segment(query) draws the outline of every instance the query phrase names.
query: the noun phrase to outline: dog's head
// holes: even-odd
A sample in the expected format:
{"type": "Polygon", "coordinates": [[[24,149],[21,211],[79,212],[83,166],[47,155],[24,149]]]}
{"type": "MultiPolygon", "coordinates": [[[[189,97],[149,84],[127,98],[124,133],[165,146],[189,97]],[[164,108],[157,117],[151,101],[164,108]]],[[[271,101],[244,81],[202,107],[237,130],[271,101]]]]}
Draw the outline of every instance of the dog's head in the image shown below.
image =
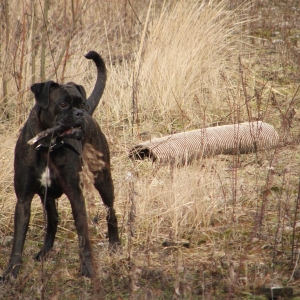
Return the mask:
{"type": "Polygon", "coordinates": [[[84,111],[87,111],[86,93],[83,87],[72,82],[65,84],[59,84],[49,80],[48,82],[38,83],[32,85],[31,89],[35,96],[36,102],[40,109],[40,114],[39,115],[40,121],[46,129],[59,124],[66,131],[70,129],[77,128],[83,129],[83,121],[84,111]]]}

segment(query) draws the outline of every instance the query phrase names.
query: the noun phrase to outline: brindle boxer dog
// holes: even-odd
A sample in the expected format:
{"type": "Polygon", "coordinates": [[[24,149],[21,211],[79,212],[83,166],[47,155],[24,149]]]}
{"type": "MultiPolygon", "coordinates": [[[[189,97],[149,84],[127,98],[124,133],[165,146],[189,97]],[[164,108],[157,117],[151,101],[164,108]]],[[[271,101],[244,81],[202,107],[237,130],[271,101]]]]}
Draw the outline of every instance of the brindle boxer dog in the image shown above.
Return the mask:
{"type": "Polygon", "coordinates": [[[31,89],[34,94],[36,102],[20,134],[15,149],[14,174],[14,185],[17,198],[14,220],[14,236],[12,250],[9,263],[1,279],[7,279],[10,275],[16,278],[22,261],[22,253],[30,218],[31,201],[34,195],[38,193],[47,214],[47,227],[43,245],[35,258],[40,261],[45,258],[53,246],[58,224],[58,215],[55,200],[65,193],[70,201],[78,237],[80,252],[81,274],[88,277],[94,277],[93,258],[89,237],[87,217],[84,198],[81,187],[80,176],[84,165],[93,178],[94,184],[107,208],[107,217],[109,244],[113,248],[120,244],[118,233],[117,222],[113,206],[114,200],[114,191],[110,168],[110,157],[108,143],[97,122],[92,118],[92,114],[97,106],[105,88],[106,78],[106,70],[104,61],[97,52],[91,51],[85,57],[94,61],[98,70],[97,80],[91,96],[87,99],[85,91],[83,87],[72,82],[63,85],[52,81],[34,84],[31,89]]]}

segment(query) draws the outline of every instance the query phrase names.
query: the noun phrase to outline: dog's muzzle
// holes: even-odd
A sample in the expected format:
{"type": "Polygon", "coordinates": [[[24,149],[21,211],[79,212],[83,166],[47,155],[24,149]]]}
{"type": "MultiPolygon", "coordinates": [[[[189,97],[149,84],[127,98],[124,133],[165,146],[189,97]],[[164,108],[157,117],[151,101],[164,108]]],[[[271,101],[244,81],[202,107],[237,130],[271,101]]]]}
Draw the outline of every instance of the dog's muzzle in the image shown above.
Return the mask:
{"type": "Polygon", "coordinates": [[[62,126],[62,130],[59,134],[60,137],[72,138],[75,139],[80,140],[83,138],[84,132],[84,111],[79,109],[73,109],[73,110],[64,116],[61,120],[57,122],[57,124],[62,126]]]}

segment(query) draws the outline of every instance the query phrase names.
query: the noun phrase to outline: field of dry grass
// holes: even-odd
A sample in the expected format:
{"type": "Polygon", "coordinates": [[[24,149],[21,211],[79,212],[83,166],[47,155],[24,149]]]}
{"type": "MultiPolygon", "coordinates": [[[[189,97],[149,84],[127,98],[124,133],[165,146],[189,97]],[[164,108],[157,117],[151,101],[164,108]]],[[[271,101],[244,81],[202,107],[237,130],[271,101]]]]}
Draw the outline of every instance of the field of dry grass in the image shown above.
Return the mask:
{"type": "Polygon", "coordinates": [[[3,0],[0,9],[1,34],[0,39],[0,81],[0,273],[4,270],[10,254],[13,231],[13,212],[16,201],[13,186],[13,150],[18,133],[34,102],[30,89],[32,83],[51,79],[60,82],[74,81],[83,85],[89,95],[95,82],[96,72],[94,65],[82,56],[90,50],[97,50],[104,57],[108,71],[108,82],[101,102],[94,114],[110,144],[117,213],[122,246],[119,253],[109,255],[106,234],[105,208],[87,179],[84,188],[90,221],[90,230],[97,267],[97,278],[93,281],[79,276],[79,263],[77,239],[69,202],[64,196],[58,201],[59,229],[51,258],[41,264],[33,259],[43,240],[45,221],[39,199],[34,198],[30,226],[25,245],[22,267],[18,279],[0,285],[0,299],[267,299],[263,288],[290,286],[300,298],[299,240],[300,236],[299,151],[299,121],[300,7],[298,1],[249,1],[243,4],[238,0],[210,1],[140,0],[104,1],[80,0],[53,2],[45,10],[45,1],[31,1],[3,0]],[[262,120],[273,125],[279,133],[281,143],[276,149],[250,154],[229,156],[221,155],[195,162],[191,165],[180,168],[169,165],[158,165],[149,161],[132,161],[127,156],[132,146],[143,140],[202,127],[236,123],[249,120],[262,120]],[[98,225],[91,221],[98,214],[98,225]]]}

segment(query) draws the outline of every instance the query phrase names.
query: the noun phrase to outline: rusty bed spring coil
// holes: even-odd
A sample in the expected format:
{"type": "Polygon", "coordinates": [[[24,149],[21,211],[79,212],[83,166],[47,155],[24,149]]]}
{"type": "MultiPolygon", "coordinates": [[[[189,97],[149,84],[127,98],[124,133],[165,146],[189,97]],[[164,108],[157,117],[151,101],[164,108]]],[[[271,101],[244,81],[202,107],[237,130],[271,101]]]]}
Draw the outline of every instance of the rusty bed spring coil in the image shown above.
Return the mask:
{"type": "Polygon", "coordinates": [[[279,140],[279,136],[272,125],[259,121],[247,122],[238,124],[210,127],[174,134],[144,142],[134,146],[130,151],[129,157],[135,159],[140,159],[149,158],[153,161],[164,163],[172,161],[181,164],[189,163],[194,160],[219,154],[227,154],[248,153],[271,148],[276,146],[279,140]]]}

